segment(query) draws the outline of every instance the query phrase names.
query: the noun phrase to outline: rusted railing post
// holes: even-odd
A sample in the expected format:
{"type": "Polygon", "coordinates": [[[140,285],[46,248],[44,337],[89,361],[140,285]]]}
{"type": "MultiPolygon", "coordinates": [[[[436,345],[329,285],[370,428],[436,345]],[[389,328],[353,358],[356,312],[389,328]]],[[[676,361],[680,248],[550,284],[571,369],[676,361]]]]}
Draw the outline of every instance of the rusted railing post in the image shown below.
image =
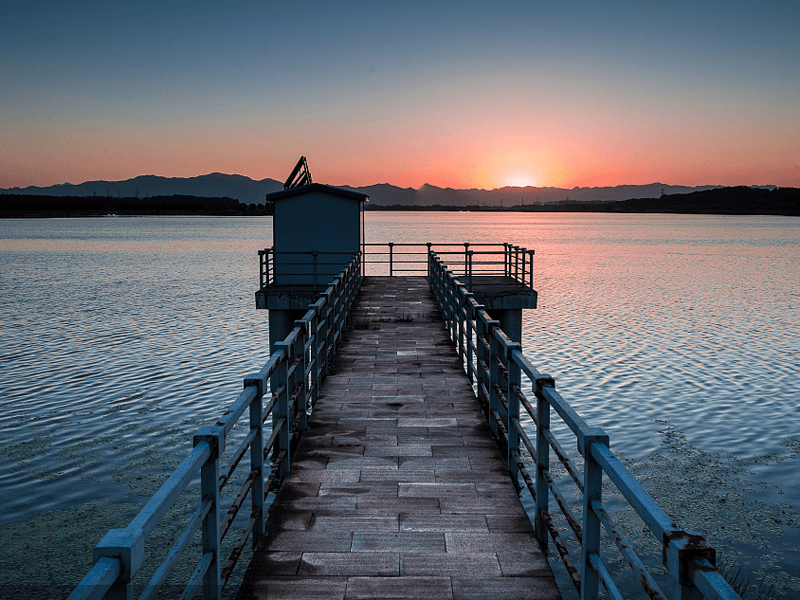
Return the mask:
{"type": "Polygon", "coordinates": [[[716,552],[699,533],[679,531],[672,531],[665,534],[663,553],[664,557],[664,564],[674,579],[674,600],[702,600],[703,596],[693,582],[691,574],[692,568],[697,569],[697,562],[702,560],[707,566],[716,567],[716,552]]]}

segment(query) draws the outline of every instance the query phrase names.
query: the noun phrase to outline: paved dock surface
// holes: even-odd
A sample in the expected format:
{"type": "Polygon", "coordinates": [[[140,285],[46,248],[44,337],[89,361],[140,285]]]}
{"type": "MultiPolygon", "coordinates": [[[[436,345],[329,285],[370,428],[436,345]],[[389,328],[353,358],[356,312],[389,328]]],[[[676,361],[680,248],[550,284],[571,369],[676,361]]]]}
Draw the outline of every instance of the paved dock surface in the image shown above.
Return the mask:
{"type": "Polygon", "coordinates": [[[268,534],[255,552],[239,592],[239,599],[359,599],[364,598],[485,599],[560,599],[548,562],[535,541],[527,518],[441,320],[424,278],[366,277],[348,331],[302,439],[292,470],[273,505],[267,524],[268,534]]]}

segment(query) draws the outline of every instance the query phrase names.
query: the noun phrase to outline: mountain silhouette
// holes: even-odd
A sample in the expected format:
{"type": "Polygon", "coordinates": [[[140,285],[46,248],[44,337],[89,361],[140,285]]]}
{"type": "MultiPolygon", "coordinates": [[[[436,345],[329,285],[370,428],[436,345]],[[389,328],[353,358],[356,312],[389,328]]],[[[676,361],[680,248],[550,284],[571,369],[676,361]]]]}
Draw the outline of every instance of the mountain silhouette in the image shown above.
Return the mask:
{"type": "Polygon", "coordinates": [[[13,188],[1,191],[8,193],[60,196],[84,196],[145,197],[180,195],[206,197],[223,197],[234,198],[245,204],[264,204],[266,194],[283,189],[282,183],[270,178],[257,181],[245,176],[233,174],[212,173],[195,177],[181,178],[176,177],[170,178],[151,175],[145,175],[122,181],[90,181],[75,185],[67,183],[48,187],[39,187],[13,188]]]}
{"type": "MultiPolygon", "coordinates": [[[[702,186],[698,187],[672,186],[660,183],[609,187],[575,188],[569,189],[549,187],[504,187],[491,190],[441,188],[426,183],[417,190],[384,183],[362,187],[340,186],[345,188],[367,194],[372,206],[397,206],[504,207],[571,202],[610,202],[641,198],[657,198],[663,195],[688,194],[694,192],[720,188],[725,186],[702,186]]],[[[91,181],[78,184],[67,183],[48,187],[35,187],[0,189],[0,193],[64,196],[150,197],[154,196],[187,195],[203,197],[229,197],[245,204],[264,204],[266,194],[283,189],[282,182],[269,178],[254,180],[246,176],[234,174],[211,173],[204,175],[186,178],[145,175],[122,181],[91,181]]],[[[773,190],[775,186],[761,186],[773,190]]]]}

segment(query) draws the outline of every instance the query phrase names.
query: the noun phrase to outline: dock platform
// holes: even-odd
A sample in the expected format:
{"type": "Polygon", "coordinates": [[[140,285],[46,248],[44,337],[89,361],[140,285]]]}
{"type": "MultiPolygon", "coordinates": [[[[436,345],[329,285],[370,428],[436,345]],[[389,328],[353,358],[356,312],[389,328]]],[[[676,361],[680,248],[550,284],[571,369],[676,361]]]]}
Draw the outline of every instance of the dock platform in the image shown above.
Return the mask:
{"type": "Polygon", "coordinates": [[[540,550],[525,512],[437,310],[425,277],[366,277],[351,318],[351,324],[311,416],[289,473],[269,513],[266,535],[258,545],[237,596],[238,600],[320,598],[335,600],[368,598],[483,599],[524,599],[555,600],[561,597],[546,557],[540,550]]]}

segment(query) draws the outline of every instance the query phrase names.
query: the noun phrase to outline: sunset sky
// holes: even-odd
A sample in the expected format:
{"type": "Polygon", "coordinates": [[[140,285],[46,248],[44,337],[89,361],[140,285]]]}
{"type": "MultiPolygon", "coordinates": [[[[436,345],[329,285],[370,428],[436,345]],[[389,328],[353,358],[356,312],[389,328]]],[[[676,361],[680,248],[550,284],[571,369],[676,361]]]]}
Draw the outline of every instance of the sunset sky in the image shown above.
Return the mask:
{"type": "Polygon", "coordinates": [[[0,43],[0,184],[2,188],[104,179],[119,180],[145,174],[186,177],[215,172],[284,179],[303,153],[317,182],[357,186],[384,183],[417,188],[424,183],[445,187],[490,189],[507,185],[578,187],[661,182],[672,185],[775,185],[800,187],[800,2],[780,2],[441,2],[405,0],[394,2],[224,2],[51,2],[6,0],[3,4],[0,43]]]}

